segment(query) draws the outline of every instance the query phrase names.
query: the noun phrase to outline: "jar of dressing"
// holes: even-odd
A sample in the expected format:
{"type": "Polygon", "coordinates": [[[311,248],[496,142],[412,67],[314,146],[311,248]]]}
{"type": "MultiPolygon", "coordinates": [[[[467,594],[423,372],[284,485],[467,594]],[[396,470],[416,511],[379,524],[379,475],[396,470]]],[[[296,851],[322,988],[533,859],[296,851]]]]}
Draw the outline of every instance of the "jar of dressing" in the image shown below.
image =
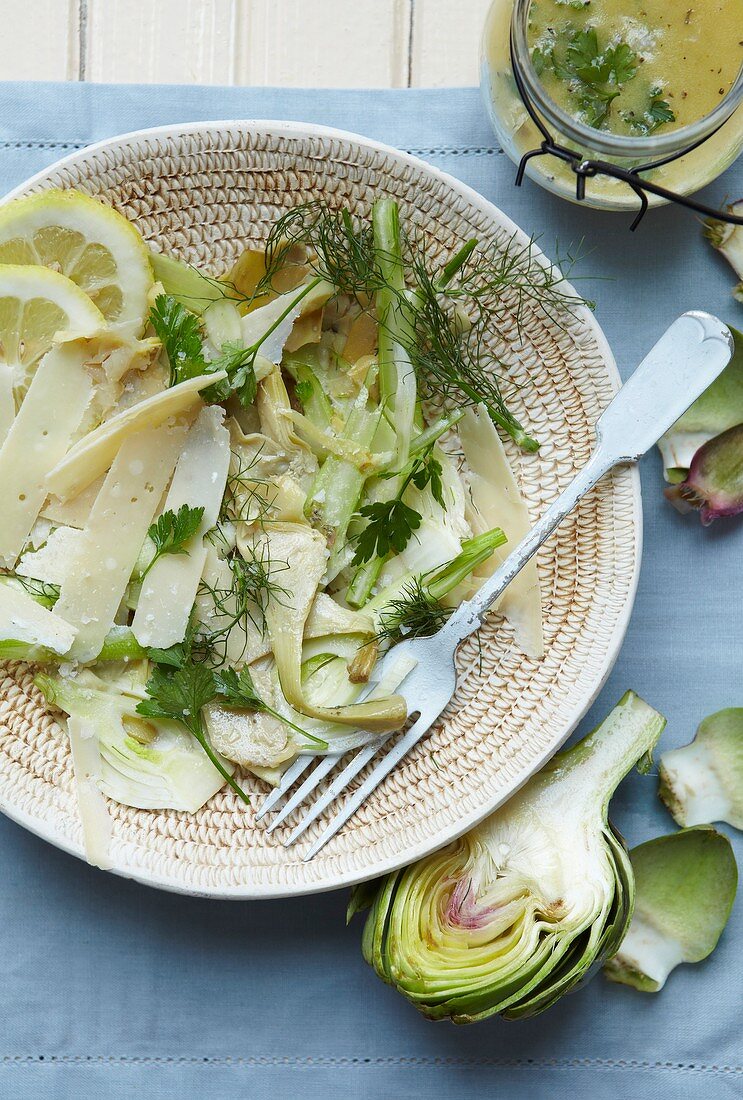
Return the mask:
{"type": "MultiPolygon", "coordinates": [[[[684,196],[696,191],[724,171],[743,150],[743,0],[493,0],[487,19],[482,48],[482,88],[495,132],[504,150],[515,163],[542,144],[543,136],[524,103],[526,97],[555,142],[579,153],[587,160],[600,160],[628,170],[653,162],[655,166],[638,177],[684,196]]],[[[576,174],[571,164],[547,154],[530,159],[525,170],[531,178],[559,196],[576,200],[576,174]]],[[[602,174],[585,179],[585,201],[599,209],[625,210],[637,208],[637,195],[625,181],[602,174]]],[[[650,193],[649,204],[654,207],[668,200],[650,193]]]]}

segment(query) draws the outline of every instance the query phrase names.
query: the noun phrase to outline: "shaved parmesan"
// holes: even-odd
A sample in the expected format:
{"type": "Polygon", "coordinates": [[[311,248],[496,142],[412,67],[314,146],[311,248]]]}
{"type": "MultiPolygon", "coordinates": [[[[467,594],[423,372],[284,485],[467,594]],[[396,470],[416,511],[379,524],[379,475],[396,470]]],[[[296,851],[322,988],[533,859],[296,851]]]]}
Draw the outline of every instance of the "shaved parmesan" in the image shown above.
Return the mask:
{"type": "Polygon", "coordinates": [[[73,527],[59,527],[50,533],[46,542],[39,550],[26,552],[19,561],[16,571],[20,575],[37,579],[48,583],[60,585],[66,581],[71,563],[74,559],[78,549],[82,532],[73,527]]]}
{"type": "MultiPolygon", "coordinates": [[[[495,550],[491,557],[475,573],[482,577],[490,575],[529,531],[531,525],[526,505],[518,487],[501,440],[484,406],[468,410],[459,425],[459,434],[468,468],[466,475],[470,499],[467,517],[476,535],[499,526],[509,539],[505,547],[495,550]]],[[[536,560],[532,559],[511,582],[496,607],[512,625],[516,643],[527,656],[540,658],[544,653],[541,596],[536,560]]]]}
{"type": "Polygon", "coordinates": [[[309,289],[301,286],[246,314],[241,320],[241,342],[247,347],[259,346],[261,355],[275,365],[280,364],[285,346],[292,332],[295,322],[301,315],[314,312],[325,303],[334,292],[334,288],[328,283],[321,282],[309,289]]]}
{"type": "Polygon", "coordinates": [[[59,615],[78,629],[71,655],[81,661],[93,660],[100,651],[105,637],[112,625],[163,491],[172,472],[186,435],[186,425],[163,426],[127,437],[106,478],[79,539],[77,552],[71,562],[67,578],[63,584],[56,610],[59,615]]]}
{"type": "Polygon", "coordinates": [[[98,786],[101,772],[101,759],[98,741],[92,724],[84,719],[70,717],[67,722],[78,806],[82,827],[84,848],[87,862],[104,870],[112,866],[109,852],[112,833],[112,822],[107,809],[106,802],[98,786]]]}
{"type": "Polygon", "coordinates": [[[104,480],[102,475],[74,497],[62,502],[57,496],[50,496],[45,503],[41,512],[41,516],[56,525],[72,527],[82,529],[87,523],[90,512],[104,480]]]}
{"type": "Polygon", "coordinates": [[[200,390],[226,378],[226,372],[222,371],[189,379],[120,412],[81,439],[51,471],[47,479],[47,491],[65,500],[73,497],[108,469],[124,441],[136,433],[162,424],[190,410],[198,402],[200,390]]]}
{"type": "Polygon", "coordinates": [[[164,511],[177,512],[180,506],[203,507],[204,511],[199,529],[187,547],[187,553],[163,555],[155,564],[144,580],[132,626],[133,633],[140,645],[166,648],[183,640],[206,560],[207,548],[203,537],[217,522],[225,488],[230,461],[230,435],[224,424],[224,412],[220,407],[204,407],[189,431],[165,502],[164,511]]]}
{"type": "Polygon", "coordinates": [[[0,639],[26,642],[32,645],[41,645],[59,654],[67,654],[72,645],[76,634],[75,628],[57,614],[45,608],[35,600],[26,591],[11,584],[1,584],[0,589],[0,639]]]}
{"type": "Polygon", "coordinates": [[[234,589],[234,576],[227,561],[222,559],[214,546],[208,546],[202,584],[197,593],[196,610],[199,621],[207,632],[215,637],[217,651],[225,664],[232,665],[250,663],[266,653],[268,647],[263,633],[259,628],[261,612],[257,604],[250,608],[236,621],[239,609],[234,589]]]}
{"type": "Polygon", "coordinates": [[[48,473],[64,456],[72,436],[81,421],[92,394],[92,382],[84,367],[86,356],[82,343],[56,345],[41,360],[19,412],[12,424],[0,451],[0,482],[3,492],[4,513],[0,531],[0,561],[12,568],[25,543],[47,495],[45,484],[48,473]]]}

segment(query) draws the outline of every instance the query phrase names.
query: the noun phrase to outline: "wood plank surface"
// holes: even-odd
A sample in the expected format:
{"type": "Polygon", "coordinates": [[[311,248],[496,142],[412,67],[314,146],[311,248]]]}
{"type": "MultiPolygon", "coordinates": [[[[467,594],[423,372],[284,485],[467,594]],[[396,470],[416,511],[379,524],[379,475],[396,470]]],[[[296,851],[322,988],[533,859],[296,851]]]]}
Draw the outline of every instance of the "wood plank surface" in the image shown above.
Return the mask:
{"type": "Polygon", "coordinates": [[[271,85],[317,87],[386,87],[470,85],[477,82],[479,42],[489,0],[368,0],[363,4],[348,0],[0,0],[4,53],[0,78],[11,80],[88,80],[102,82],[127,82],[271,85]]]}
{"type": "Polygon", "coordinates": [[[80,75],[79,26],[79,0],[0,0],[0,25],[2,29],[2,63],[0,67],[0,77],[4,80],[78,80],[80,75]]]}

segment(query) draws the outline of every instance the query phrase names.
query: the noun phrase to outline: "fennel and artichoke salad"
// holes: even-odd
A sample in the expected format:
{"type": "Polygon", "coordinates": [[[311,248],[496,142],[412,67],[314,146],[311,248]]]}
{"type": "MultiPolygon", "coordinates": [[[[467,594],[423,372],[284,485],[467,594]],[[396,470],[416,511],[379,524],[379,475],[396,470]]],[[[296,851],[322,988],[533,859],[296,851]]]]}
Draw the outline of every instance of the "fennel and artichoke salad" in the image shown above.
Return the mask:
{"type": "MultiPolygon", "coordinates": [[[[36,685],[66,719],[89,857],[99,859],[108,798],[136,808],[196,811],[226,782],[245,803],[241,769],[274,784],[297,754],[343,751],[405,724],[406,712],[395,674],[374,684],[376,659],[398,638],[433,633],[527,531],[528,516],[497,428],[528,452],[539,445],[508,408],[503,370],[489,349],[505,317],[528,305],[567,314],[578,301],[559,274],[514,237],[496,251],[475,241],[435,262],[413,225],[402,226],[397,203],[380,197],[367,218],[317,203],[292,208],[271,226],[264,248],[244,247],[228,274],[219,278],[168,255],[150,252],[132,224],[111,208],[77,191],[49,191],[8,204],[0,213],[0,475],[6,513],[0,533],[0,658],[37,664],[36,685]]],[[[536,658],[542,653],[541,599],[533,563],[514,581],[499,605],[519,649],[536,658]]]]}

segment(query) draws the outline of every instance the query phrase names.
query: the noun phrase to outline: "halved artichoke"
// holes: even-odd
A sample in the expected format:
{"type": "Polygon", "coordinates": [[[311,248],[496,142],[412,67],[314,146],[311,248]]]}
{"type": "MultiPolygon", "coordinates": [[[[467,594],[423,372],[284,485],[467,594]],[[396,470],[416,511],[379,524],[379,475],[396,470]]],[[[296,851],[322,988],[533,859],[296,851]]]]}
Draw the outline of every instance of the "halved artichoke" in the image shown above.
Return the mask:
{"type": "MultiPolygon", "coordinates": [[[[364,956],[382,978],[406,996],[425,1016],[467,1023],[498,1013],[507,1018],[523,1018],[543,1011],[587,977],[604,958],[615,953],[628,927],[633,905],[633,877],[626,846],[607,821],[608,803],[620,780],[655,744],[665,724],[664,718],[635,694],[629,691],[597,729],[555,758],[500,810],[453,845],[380,880],[363,935],[364,956]]],[[[370,900],[368,883],[353,896],[349,911],[355,911],[370,900]]]]}

